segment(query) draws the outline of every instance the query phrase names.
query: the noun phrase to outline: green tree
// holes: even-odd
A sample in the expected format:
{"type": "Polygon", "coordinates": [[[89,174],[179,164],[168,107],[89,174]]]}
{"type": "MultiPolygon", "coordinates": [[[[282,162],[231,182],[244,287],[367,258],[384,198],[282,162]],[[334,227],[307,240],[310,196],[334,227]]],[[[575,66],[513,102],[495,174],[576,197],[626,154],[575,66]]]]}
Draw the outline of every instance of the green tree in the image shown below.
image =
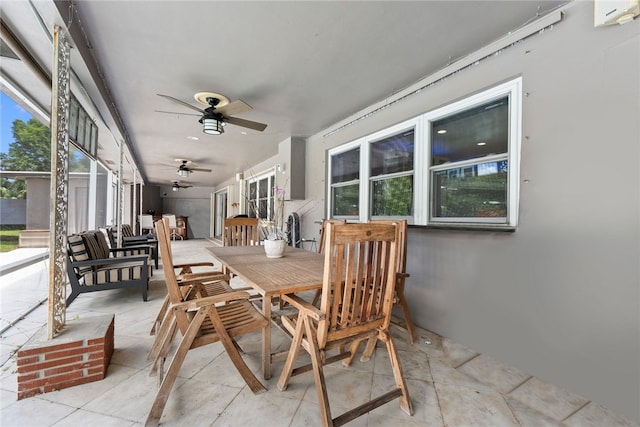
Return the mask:
{"type": "MultiPolygon", "coordinates": [[[[27,123],[21,120],[15,120],[12,125],[12,129],[14,141],[9,145],[8,153],[0,153],[0,169],[7,171],[50,171],[50,129],[32,117],[27,123]]],[[[26,196],[26,188],[24,180],[4,178],[0,180],[0,198],[24,199],[26,196]]]]}
{"type": "Polygon", "coordinates": [[[50,171],[50,155],[51,133],[49,128],[34,118],[32,118],[26,123],[21,120],[14,120],[12,127],[14,141],[9,146],[8,153],[4,153],[0,154],[1,167],[3,170],[24,171],[50,171]]]}

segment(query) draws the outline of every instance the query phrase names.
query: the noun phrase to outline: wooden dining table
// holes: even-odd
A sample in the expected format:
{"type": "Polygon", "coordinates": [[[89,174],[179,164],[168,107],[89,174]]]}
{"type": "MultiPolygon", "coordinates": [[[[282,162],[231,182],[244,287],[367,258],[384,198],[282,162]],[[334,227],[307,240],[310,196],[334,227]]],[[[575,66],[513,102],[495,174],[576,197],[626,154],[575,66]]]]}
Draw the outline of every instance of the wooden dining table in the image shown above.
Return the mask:
{"type": "MultiPolygon", "coordinates": [[[[282,295],[318,289],[322,287],[324,263],[324,257],[320,254],[295,247],[287,247],[284,256],[280,258],[267,258],[263,246],[229,246],[227,247],[208,247],[207,250],[225,267],[262,296],[262,313],[267,319],[271,319],[272,300],[282,295]]],[[[271,327],[268,323],[262,332],[262,358],[263,374],[265,379],[271,378],[271,366],[274,356],[271,351],[271,327]]]]}

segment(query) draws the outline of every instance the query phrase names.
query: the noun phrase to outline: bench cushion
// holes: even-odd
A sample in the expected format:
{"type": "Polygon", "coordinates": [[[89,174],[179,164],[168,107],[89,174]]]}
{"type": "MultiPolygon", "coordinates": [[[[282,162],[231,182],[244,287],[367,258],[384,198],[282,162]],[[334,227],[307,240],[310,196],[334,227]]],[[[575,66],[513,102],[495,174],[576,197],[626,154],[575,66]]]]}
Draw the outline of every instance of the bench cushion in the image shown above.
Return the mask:
{"type": "Polygon", "coordinates": [[[112,266],[99,268],[94,271],[88,272],[82,275],[84,285],[88,286],[127,281],[134,280],[138,280],[142,278],[144,265],[140,263],[130,262],[132,263],[123,263],[112,266]]]}
{"type": "MultiPolygon", "coordinates": [[[[84,242],[82,235],[73,234],[75,235],[68,236],[68,247],[70,255],[75,262],[82,261],[86,261],[90,259],[90,255],[84,242]]],[[[85,266],[83,267],[75,267],[77,275],[82,275],[92,270],[92,266],[85,266]]]]}

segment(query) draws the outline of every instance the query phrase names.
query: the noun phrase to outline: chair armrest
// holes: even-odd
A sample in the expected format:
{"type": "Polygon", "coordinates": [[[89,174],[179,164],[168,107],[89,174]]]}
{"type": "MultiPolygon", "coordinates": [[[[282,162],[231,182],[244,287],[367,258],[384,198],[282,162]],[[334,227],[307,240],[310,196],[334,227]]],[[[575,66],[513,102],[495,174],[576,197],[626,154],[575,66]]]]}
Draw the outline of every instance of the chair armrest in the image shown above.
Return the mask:
{"type": "Polygon", "coordinates": [[[325,317],[325,313],[321,311],[313,305],[298,296],[294,294],[288,294],[280,296],[283,300],[289,303],[296,308],[302,313],[307,315],[317,321],[323,320],[325,317]]]}
{"type": "Polygon", "coordinates": [[[193,263],[175,264],[173,266],[174,269],[181,268],[191,267],[210,266],[210,267],[214,266],[214,264],[210,262],[197,262],[193,263]]]}
{"type": "Polygon", "coordinates": [[[110,252],[115,254],[121,252],[125,252],[129,251],[136,250],[144,251],[144,253],[149,254],[151,250],[151,246],[147,245],[131,245],[131,246],[112,248],[109,249],[110,252]]]}
{"type": "Polygon", "coordinates": [[[238,300],[248,300],[250,296],[247,292],[236,291],[223,294],[190,300],[174,304],[170,307],[175,310],[181,310],[185,309],[188,311],[195,311],[200,308],[222,303],[238,300]]]}
{"type": "Polygon", "coordinates": [[[214,273],[212,274],[210,273],[206,275],[187,275],[179,276],[178,280],[179,285],[186,285],[194,283],[205,283],[214,281],[229,280],[229,276],[221,273],[214,273]]]}
{"type": "Polygon", "coordinates": [[[406,273],[397,273],[397,277],[400,278],[406,278],[410,277],[410,274],[406,273]]]}
{"type": "Polygon", "coordinates": [[[70,261],[70,265],[73,267],[92,266],[102,266],[114,264],[121,264],[134,262],[139,262],[145,265],[147,264],[148,258],[147,256],[126,256],[128,257],[112,258],[96,259],[80,261],[70,261]]]}
{"type": "Polygon", "coordinates": [[[150,239],[146,236],[131,236],[127,237],[123,237],[123,244],[136,244],[140,243],[145,242],[150,239]]]}

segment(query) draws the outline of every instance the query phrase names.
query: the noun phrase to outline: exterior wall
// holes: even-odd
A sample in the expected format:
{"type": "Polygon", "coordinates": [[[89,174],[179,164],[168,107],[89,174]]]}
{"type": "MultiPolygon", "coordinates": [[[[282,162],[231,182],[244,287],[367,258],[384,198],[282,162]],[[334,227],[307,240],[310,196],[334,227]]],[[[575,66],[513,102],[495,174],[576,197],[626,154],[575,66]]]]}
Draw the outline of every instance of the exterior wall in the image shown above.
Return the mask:
{"type": "MultiPolygon", "coordinates": [[[[623,26],[593,28],[593,2],[572,2],[562,22],[367,118],[328,136],[326,130],[308,138],[306,165],[308,216],[317,221],[324,216],[326,150],[521,75],[524,86],[519,225],[514,233],[440,230],[412,227],[409,236],[407,296],[415,323],[543,379],[577,393],[639,422],[640,380],[640,271],[637,264],[640,259],[640,120],[640,19],[623,26]]],[[[303,221],[303,236],[318,235],[315,221],[303,221]]]]}
{"type": "Polygon", "coordinates": [[[27,224],[27,201],[24,199],[0,199],[0,224],[5,225],[23,225],[27,224]]]}
{"type": "Polygon", "coordinates": [[[178,216],[188,216],[188,225],[187,234],[188,238],[204,238],[209,237],[210,227],[210,218],[212,214],[210,207],[211,194],[214,192],[213,188],[207,187],[198,187],[181,189],[177,192],[173,192],[170,186],[161,186],[160,191],[162,199],[162,207],[160,212],[156,211],[156,215],[167,213],[172,213],[178,216]]]}
{"type": "Polygon", "coordinates": [[[49,215],[50,207],[50,179],[37,179],[26,179],[27,195],[27,217],[26,228],[29,230],[48,230],[50,225],[50,219],[49,215]]]}
{"type": "Polygon", "coordinates": [[[146,214],[149,210],[153,210],[156,214],[161,213],[162,205],[160,195],[160,187],[155,185],[147,185],[143,187],[143,191],[142,212],[146,214]]]}

